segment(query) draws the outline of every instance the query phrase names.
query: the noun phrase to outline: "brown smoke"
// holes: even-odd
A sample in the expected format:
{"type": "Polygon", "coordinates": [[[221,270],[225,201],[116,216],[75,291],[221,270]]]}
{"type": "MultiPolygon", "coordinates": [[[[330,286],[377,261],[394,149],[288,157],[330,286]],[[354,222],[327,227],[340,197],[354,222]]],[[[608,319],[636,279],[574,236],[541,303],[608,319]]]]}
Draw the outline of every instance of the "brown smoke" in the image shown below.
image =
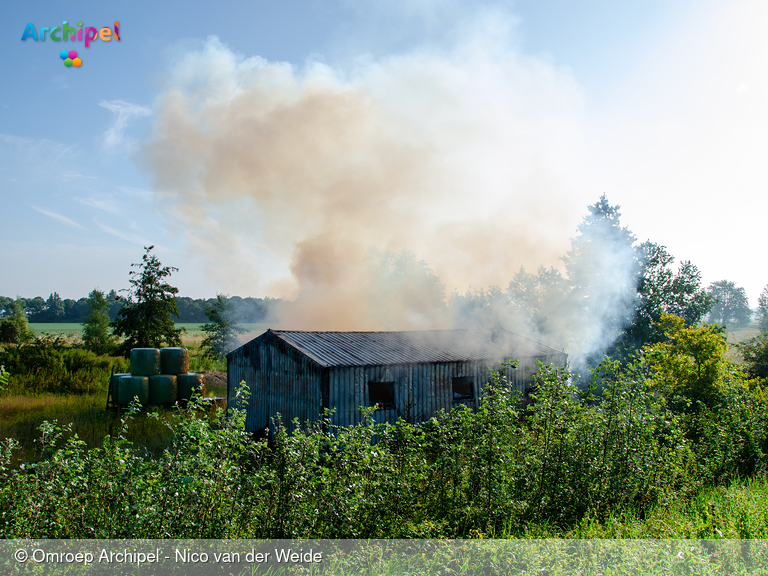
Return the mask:
{"type": "Polygon", "coordinates": [[[574,117],[580,98],[568,75],[538,62],[522,59],[512,51],[490,52],[475,45],[448,55],[412,54],[367,64],[347,75],[326,65],[309,64],[302,70],[258,58],[240,59],[212,38],[201,51],[178,63],[157,103],[154,135],[143,147],[141,159],[154,179],[154,187],[188,241],[193,258],[222,281],[221,291],[297,299],[281,319],[281,327],[295,329],[398,329],[443,327],[447,321],[439,306],[430,308],[417,293],[422,285],[398,279],[397,290],[378,286],[371,255],[409,250],[429,264],[448,292],[497,284],[504,287],[520,264],[535,270],[540,264],[556,265],[583,210],[582,198],[572,198],[555,165],[562,168],[579,160],[566,150],[578,149],[574,117]]]}

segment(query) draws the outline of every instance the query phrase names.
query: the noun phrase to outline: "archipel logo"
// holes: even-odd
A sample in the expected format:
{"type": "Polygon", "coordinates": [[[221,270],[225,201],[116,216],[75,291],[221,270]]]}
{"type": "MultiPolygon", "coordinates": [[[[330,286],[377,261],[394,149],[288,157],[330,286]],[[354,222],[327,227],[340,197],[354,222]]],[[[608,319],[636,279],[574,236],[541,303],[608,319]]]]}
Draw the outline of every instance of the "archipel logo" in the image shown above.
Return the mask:
{"type": "MultiPolygon", "coordinates": [[[[116,41],[120,41],[118,20],[114,22],[114,29],[105,26],[99,30],[93,27],[82,28],[82,22],[77,22],[77,29],[67,25],[67,21],[64,21],[62,27],[41,27],[38,32],[32,23],[27,24],[21,40],[25,41],[30,37],[37,41],[46,41],[46,31],[50,39],[57,42],[71,40],[84,41],[84,47],[89,49],[89,44],[98,39],[104,42],[112,40],[113,36],[116,41]],[[61,31],[61,36],[56,35],[57,31],[61,31]]],[[[68,67],[79,67],[82,63],[75,50],[62,50],[59,54],[60,58],[64,60],[64,65],[68,67]]]]}
{"type": "Polygon", "coordinates": [[[64,50],[60,52],[60,56],[64,61],[65,66],[69,67],[73,66],[78,67],[81,65],[81,59],[77,57],[77,52],[73,50],[68,52],[64,50]]]}

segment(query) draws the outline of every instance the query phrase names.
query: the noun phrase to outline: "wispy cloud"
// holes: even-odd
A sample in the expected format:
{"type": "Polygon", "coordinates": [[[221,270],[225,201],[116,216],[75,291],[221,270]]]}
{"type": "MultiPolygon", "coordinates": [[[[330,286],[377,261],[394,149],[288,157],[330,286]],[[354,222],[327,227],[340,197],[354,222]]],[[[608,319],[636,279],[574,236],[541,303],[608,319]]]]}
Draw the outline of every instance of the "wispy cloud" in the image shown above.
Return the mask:
{"type": "Polygon", "coordinates": [[[153,200],[154,196],[153,192],[149,190],[138,188],[126,186],[118,186],[118,190],[124,194],[137,200],[149,202],[153,200]]]}
{"type": "Polygon", "coordinates": [[[105,199],[90,197],[75,197],[76,201],[86,206],[114,214],[120,213],[120,209],[113,198],[105,199]]]}
{"type": "Polygon", "coordinates": [[[115,120],[111,127],[105,132],[103,143],[105,148],[111,149],[124,144],[124,132],[129,120],[135,117],[141,117],[150,115],[151,111],[149,108],[127,102],[120,100],[112,100],[110,101],[100,101],[98,105],[109,110],[116,114],[115,120]]]}
{"type": "Polygon", "coordinates": [[[71,227],[84,230],[86,229],[83,226],[76,222],[62,215],[39,207],[32,205],[32,208],[39,212],[43,214],[59,221],[71,227]]]}
{"type": "Polygon", "coordinates": [[[113,235],[126,241],[144,246],[145,245],[149,245],[150,243],[136,234],[127,234],[104,224],[95,219],[93,220],[101,230],[109,234],[113,235]]]}
{"type": "Polygon", "coordinates": [[[69,171],[62,173],[61,178],[64,181],[69,181],[77,179],[96,179],[96,176],[89,176],[83,175],[73,171],[69,171]]]}
{"type": "MultiPolygon", "coordinates": [[[[18,136],[7,133],[0,133],[0,168],[4,181],[13,183],[14,188],[19,183],[18,190],[25,189],[27,194],[37,190],[59,190],[62,183],[89,182],[90,180],[74,177],[74,174],[82,175],[87,171],[80,169],[81,163],[77,147],[44,138],[34,138],[18,136]]],[[[35,203],[39,205],[48,205],[47,201],[38,198],[36,191],[35,195],[28,198],[26,203],[35,203]]]]}
{"type": "Polygon", "coordinates": [[[17,163],[25,158],[29,158],[30,160],[39,161],[39,157],[43,157],[47,159],[49,164],[56,161],[63,160],[71,162],[76,149],[72,146],[67,146],[62,143],[43,138],[37,138],[21,137],[6,133],[0,133],[0,144],[8,148],[3,153],[4,159],[8,160],[8,152],[24,155],[20,159],[14,158],[12,162],[17,163]]]}

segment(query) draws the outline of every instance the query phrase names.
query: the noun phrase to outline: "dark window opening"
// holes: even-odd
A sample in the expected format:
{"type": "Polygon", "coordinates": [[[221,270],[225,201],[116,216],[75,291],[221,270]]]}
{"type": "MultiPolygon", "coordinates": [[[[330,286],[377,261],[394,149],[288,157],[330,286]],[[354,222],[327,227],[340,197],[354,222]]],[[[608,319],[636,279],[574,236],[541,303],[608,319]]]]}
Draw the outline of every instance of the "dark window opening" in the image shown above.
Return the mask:
{"type": "Polygon", "coordinates": [[[380,408],[389,408],[394,407],[394,382],[368,382],[369,400],[370,406],[379,405],[380,408]]]}
{"type": "Polygon", "coordinates": [[[467,377],[452,377],[453,400],[465,400],[474,398],[473,382],[467,377]]]}

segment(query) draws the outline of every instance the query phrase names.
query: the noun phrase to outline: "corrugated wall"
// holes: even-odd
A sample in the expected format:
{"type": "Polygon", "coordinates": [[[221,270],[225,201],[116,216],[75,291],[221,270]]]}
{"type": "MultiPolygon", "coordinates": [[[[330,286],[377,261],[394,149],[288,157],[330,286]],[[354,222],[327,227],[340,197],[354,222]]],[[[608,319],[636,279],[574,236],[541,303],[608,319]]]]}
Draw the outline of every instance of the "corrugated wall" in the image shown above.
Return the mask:
{"type": "MultiPolygon", "coordinates": [[[[410,422],[424,421],[442,410],[450,411],[459,401],[476,410],[478,398],[488,380],[489,367],[498,372],[501,362],[482,361],[357,367],[323,368],[279,339],[265,335],[250,342],[228,355],[228,397],[232,399],[236,384],[245,379],[251,392],[246,421],[246,430],[254,432],[268,427],[272,416],[279,412],[283,422],[288,426],[295,417],[303,425],[305,421],[314,421],[320,417],[323,407],[334,409],[332,424],[343,426],[358,423],[362,417],[360,407],[369,405],[368,382],[394,381],[394,408],[378,409],[373,416],[377,422],[395,422],[399,416],[410,422]],[[453,401],[452,377],[469,377],[474,384],[474,399],[453,401]]],[[[522,358],[516,370],[505,370],[505,380],[522,394],[532,382],[532,376],[536,371],[536,360],[564,367],[566,354],[534,358],[522,358]]]]}
{"type": "MultiPolygon", "coordinates": [[[[441,410],[449,411],[460,402],[473,409],[477,409],[477,400],[489,378],[489,367],[495,371],[501,370],[501,362],[475,361],[465,362],[338,368],[330,368],[328,406],[336,408],[332,421],[335,425],[357,424],[361,418],[359,407],[371,405],[368,396],[368,382],[395,382],[394,408],[381,408],[375,412],[374,419],[378,422],[395,422],[399,417],[412,422],[422,421],[430,418],[441,410]],[[468,377],[473,382],[475,397],[470,400],[453,400],[452,377],[468,377]]],[[[529,358],[522,360],[516,370],[505,370],[504,377],[508,383],[522,394],[532,383],[532,375],[537,371],[536,358],[529,358]]],[[[554,363],[562,367],[565,363],[565,355],[558,357],[546,357],[540,358],[545,364],[554,363]]]]}
{"type": "Polygon", "coordinates": [[[272,417],[279,413],[283,422],[291,429],[294,418],[302,425],[307,421],[316,421],[322,411],[322,368],[296,351],[274,338],[258,338],[228,355],[228,397],[232,399],[236,385],[243,380],[249,386],[251,395],[249,400],[246,418],[246,430],[252,432],[268,428],[272,417]]]}

